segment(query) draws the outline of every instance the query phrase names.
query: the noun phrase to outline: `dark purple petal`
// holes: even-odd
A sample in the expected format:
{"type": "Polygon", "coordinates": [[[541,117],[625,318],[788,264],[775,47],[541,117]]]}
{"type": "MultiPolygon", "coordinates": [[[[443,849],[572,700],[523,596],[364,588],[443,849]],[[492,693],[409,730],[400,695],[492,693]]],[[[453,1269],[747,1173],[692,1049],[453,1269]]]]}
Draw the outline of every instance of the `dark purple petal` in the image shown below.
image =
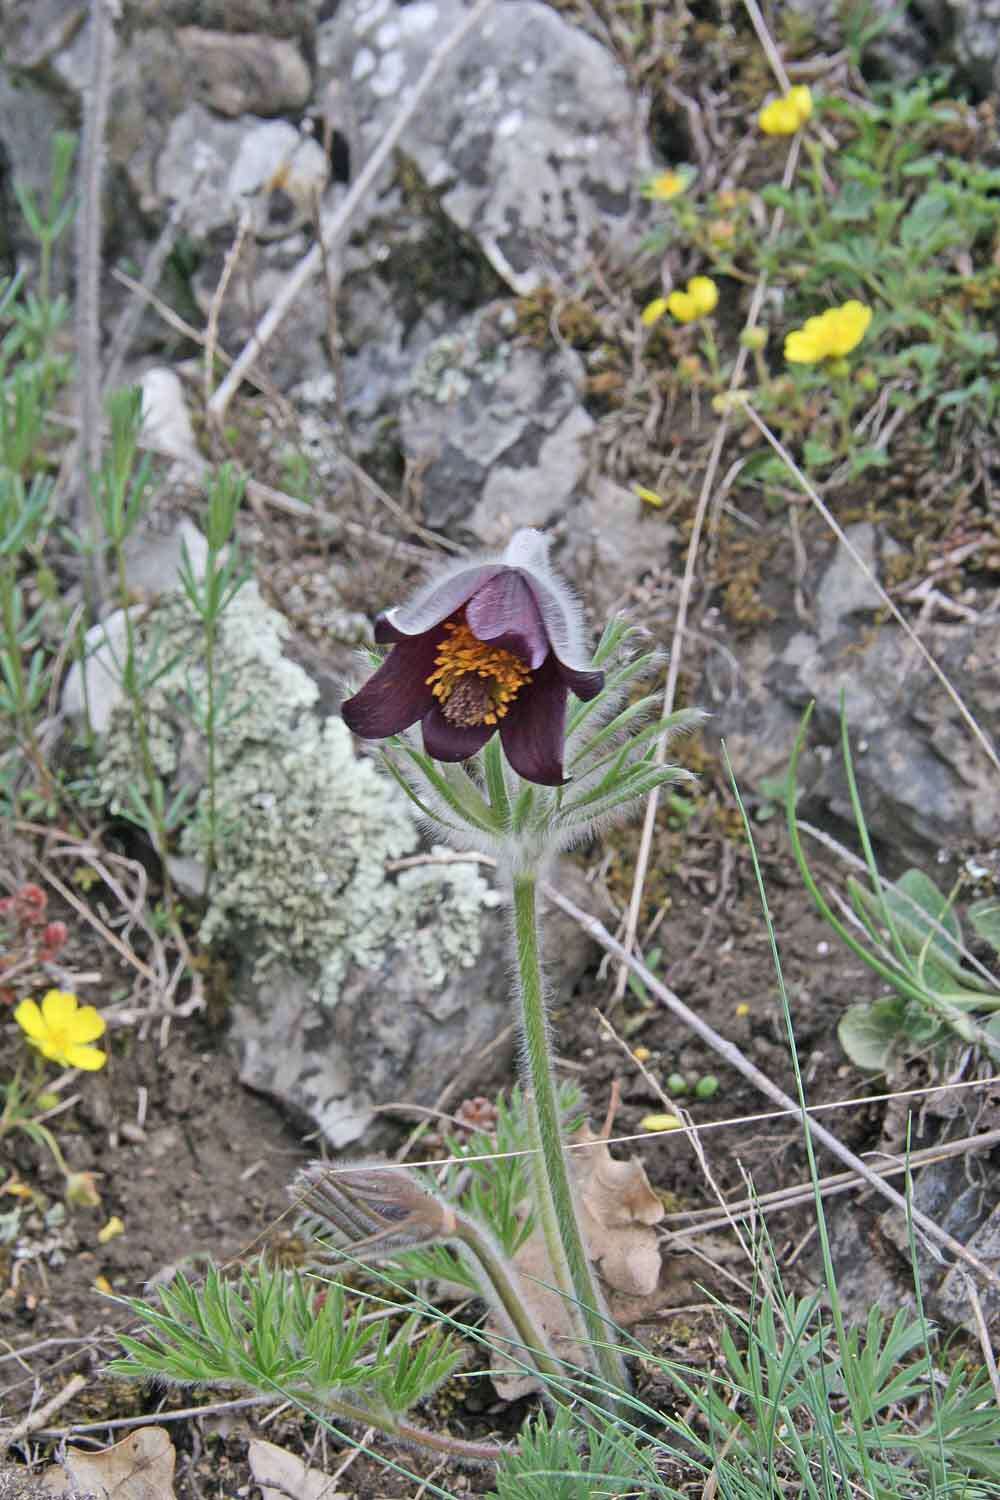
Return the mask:
{"type": "Polygon", "coordinates": [[[581,670],[567,666],[554,655],[557,669],[561,678],[580,700],[587,701],[593,699],[604,689],[605,673],[599,670],[581,670]]]}
{"type": "Polygon", "coordinates": [[[534,670],[542,665],[550,649],[550,644],[534,597],[523,575],[517,570],[505,569],[477,589],[465,607],[466,620],[474,635],[480,640],[513,653],[526,662],[534,670]]]}
{"type": "Polygon", "coordinates": [[[542,785],[560,785],[564,783],[563,762],[566,705],[568,690],[552,654],[517,695],[507,714],[500,722],[500,733],[504,751],[509,762],[523,779],[542,785]]]}
{"type": "Polygon", "coordinates": [[[470,758],[483,747],[496,730],[496,725],[482,724],[467,726],[454,724],[445,717],[436,701],[422,719],[422,731],[425,750],[433,759],[444,762],[459,762],[470,758]]]}
{"type": "Polygon", "coordinates": [[[434,701],[427,679],[435,669],[435,658],[445,632],[440,628],[394,646],[385,661],[359,691],[342,705],[342,718],[353,732],[363,738],[378,739],[398,733],[423,718],[434,701]]]}
{"type": "Polygon", "coordinates": [[[380,628],[384,633],[381,639],[404,640],[418,636],[440,624],[460,610],[477,590],[505,568],[498,563],[460,569],[442,578],[439,582],[427,584],[406,604],[393,609],[380,616],[380,628]]]}

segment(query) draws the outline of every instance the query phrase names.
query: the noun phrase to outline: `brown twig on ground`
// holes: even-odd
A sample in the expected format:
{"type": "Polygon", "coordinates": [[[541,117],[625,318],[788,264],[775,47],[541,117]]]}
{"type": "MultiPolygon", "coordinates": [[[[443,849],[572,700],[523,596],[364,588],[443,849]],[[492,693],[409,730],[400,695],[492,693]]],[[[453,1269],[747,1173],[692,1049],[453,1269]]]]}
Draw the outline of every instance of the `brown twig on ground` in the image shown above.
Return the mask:
{"type": "Polygon", "coordinates": [[[66,1385],[47,1402],[30,1413],[3,1436],[3,1445],[4,1449],[41,1429],[52,1416],[75,1397],[87,1385],[87,1377],[78,1373],[70,1378],[66,1385]]]}
{"type": "MultiPolygon", "coordinates": [[[[399,111],[324,228],[323,240],[331,253],[335,250],[357,208],[365,199],[397,145],[406,127],[423,103],[430,88],[447,59],[476,29],[492,7],[494,0],[479,0],[434,51],[416,84],[405,95],[399,111]]],[[[257,357],[267,345],[298,296],[321,269],[321,252],[315,244],[290,274],[212,398],[208,413],[213,421],[221,422],[233,396],[257,357]]]]}

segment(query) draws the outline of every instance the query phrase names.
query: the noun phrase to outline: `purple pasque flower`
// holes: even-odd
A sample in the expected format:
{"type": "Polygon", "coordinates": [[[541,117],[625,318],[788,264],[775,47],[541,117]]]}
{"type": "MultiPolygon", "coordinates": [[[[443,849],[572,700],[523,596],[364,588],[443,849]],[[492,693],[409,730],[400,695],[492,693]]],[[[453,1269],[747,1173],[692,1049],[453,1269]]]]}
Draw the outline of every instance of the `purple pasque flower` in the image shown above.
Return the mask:
{"type": "Polygon", "coordinates": [[[423,586],[408,604],[385,612],[375,622],[375,640],[394,646],[384,662],[358,693],[343,704],[343,719],[361,738],[384,739],[420,722],[425,750],[435,760],[455,763],[472,757],[499,731],[507,760],[525,780],[544,785],[562,785],[566,701],[570,689],[581,700],[592,700],[603,688],[605,674],[590,667],[585,653],[581,608],[548,564],[548,541],[539,531],[518,530],[499,560],[471,565],[457,562],[423,586]]]}

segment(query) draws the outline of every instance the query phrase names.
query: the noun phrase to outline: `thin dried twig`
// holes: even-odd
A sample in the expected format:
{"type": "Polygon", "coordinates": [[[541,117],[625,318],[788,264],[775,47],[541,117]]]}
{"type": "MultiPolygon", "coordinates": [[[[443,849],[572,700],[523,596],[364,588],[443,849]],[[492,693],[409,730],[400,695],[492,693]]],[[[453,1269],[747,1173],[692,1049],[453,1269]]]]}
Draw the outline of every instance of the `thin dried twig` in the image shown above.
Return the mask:
{"type": "MultiPolygon", "coordinates": [[[[323,240],[330,253],[335,250],[355,211],[364,200],[399,142],[403,132],[421,105],[447,59],[481,23],[493,5],[494,0],[479,0],[434,51],[416,84],[406,95],[397,114],[324,229],[323,240]]],[[[234,363],[232,369],[216,391],[209,406],[209,415],[215,422],[221,422],[232,398],[253,363],[266,346],[301,292],[320,271],[322,257],[319,245],[314,245],[291,273],[234,363]]]]}
{"type": "Polygon", "coordinates": [[[217,350],[219,322],[227,291],[252,225],[252,215],[246,207],[241,213],[233,242],[226,255],[220,277],[209,306],[204,343],[203,383],[205,408],[207,413],[212,414],[211,400],[213,391],[215,359],[217,350]]]}
{"type": "Polygon", "coordinates": [[[4,1449],[30,1435],[38,1432],[53,1415],[72,1400],[87,1385],[87,1377],[78,1373],[70,1378],[66,1385],[42,1406],[31,1412],[4,1435],[3,1441],[4,1449]]]}

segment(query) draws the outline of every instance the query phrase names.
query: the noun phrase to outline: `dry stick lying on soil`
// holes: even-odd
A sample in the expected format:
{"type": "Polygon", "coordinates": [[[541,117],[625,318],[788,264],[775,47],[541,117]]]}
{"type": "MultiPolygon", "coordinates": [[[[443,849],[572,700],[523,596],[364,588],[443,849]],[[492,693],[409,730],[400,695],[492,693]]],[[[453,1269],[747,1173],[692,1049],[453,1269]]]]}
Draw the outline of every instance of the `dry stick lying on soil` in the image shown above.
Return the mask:
{"type": "MultiPolygon", "coordinates": [[[[323,239],[328,251],[333,252],[344,234],[352,216],[367,195],[450,54],[476,29],[492,6],[495,0],[479,0],[434,51],[418,81],[405,96],[400,110],[325,227],[323,239]]],[[[300,293],[321,270],[322,255],[318,243],[307,254],[289,276],[212,398],[207,412],[211,420],[221,424],[230,401],[256,358],[264,349],[300,293]]]]}
{"type": "Polygon", "coordinates": [[[657,999],[734,1068],[777,1104],[798,1116],[816,1140],[862,1177],[895,1207],[908,1214],[915,1226],[937,1245],[945,1247],[992,1287],[1000,1291],[1000,1276],[924,1213],[909,1205],[904,1197],[817,1121],[749,1060],[736,1046],[724,1038],[687,1006],[605,929],[599,920],[582,910],[548,883],[542,886],[546,897],[575,920],[609,953],[632,970],[657,999]]]}
{"type": "MultiPolygon", "coordinates": [[[[990,1149],[1000,1144],[1000,1129],[912,1152],[906,1161],[894,1157],[882,1165],[872,1165],[872,1170],[882,1177],[897,1175],[975,1151],[990,1149]]],[[[761,1210],[778,1212],[813,1201],[812,1183],[800,1183],[764,1194],[724,1204],[726,1213],[734,1217],[743,1217],[761,1210]]],[[[698,1210],[688,1210],[666,1215],[662,1223],[676,1237],[696,1233],[700,1235],[729,1225],[731,1219],[721,1216],[716,1207],[698,1210]]],[[[832,1196],[858,1187],[862,1180],[853,1172],[844,1172],[820,1178],[819,1185],[822,1196],[832,1196]]]]}

